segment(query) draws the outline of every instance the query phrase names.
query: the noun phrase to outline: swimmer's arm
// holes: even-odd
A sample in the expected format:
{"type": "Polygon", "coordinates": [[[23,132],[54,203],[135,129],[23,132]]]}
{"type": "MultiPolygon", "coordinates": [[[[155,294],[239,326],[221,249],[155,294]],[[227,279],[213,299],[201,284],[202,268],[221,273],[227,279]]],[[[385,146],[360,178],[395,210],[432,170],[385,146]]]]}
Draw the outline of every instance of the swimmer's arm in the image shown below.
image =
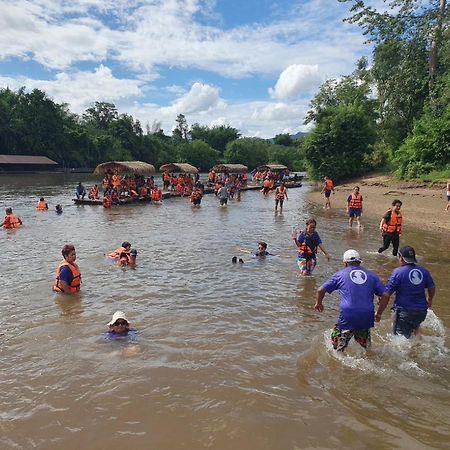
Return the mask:
{"type": "Polygon", "coordinates": [[[378,323],[380,321],[383,311],[384,311],[388,304],[392,293],[388,291],[385,291],[380,299],[378,307],[375,315],[375,319],[378,323]]]}
{"type": "Polygon", "coordinates": [[[326,256],[328,261],[330,261],[330,257],[331,258],[329,254],[326,250],[324,246],[322,245],[324,244],[319,244],[318,246],[325,255],[326,256]]]}
{"type": "Polygon", "coordinates": [[[427,304],[429,309],[433,308],[432,307],[432,304],[434,296],[435,296],[436,288],[434,287],[430,288],[428,288],[428,297],[427,304]]]}
{"type": "Polygon", "coordinates": [[[314,309],[320,312],[323,312],[324,308],[322,303],[326,292],[323,288],[319,288],[317,292],[316,303],[315,301],[314,309]]]}
{"type": "Polygon", "coordinates": [[[238,248],[238,251],[240,251],[244,253],[252,254],[252,251],[244,248],[238,248]]]}

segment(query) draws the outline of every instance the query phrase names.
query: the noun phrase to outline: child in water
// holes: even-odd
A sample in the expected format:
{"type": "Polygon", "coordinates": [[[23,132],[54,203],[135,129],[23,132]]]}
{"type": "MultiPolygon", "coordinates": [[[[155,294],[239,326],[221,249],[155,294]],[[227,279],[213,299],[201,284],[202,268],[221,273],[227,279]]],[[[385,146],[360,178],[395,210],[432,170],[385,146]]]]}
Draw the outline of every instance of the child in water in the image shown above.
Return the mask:
{"type": "Polygon", "coordinates": [[[55,210],[57,214],[62,214],[63,212],[63,210],[61,204],[58,204],[55,206],[55,210]]]}
{"type": "MultiPolygon", "coordinates": [[[[262,241],[258,243],[257,251],[251,252],[245,249],[239,249],[242,251],[247,253],[251,253],[253,257],[260,258],[258,259],[264,258],[267,256],[274,256],[274,255],[268,252],[267,249],[267,243],[262,241]]],[[[232,263],[236,263],[238,260],[236,256],[235,255],[232,259],[232,263]]],[[[239,257],[239,263],[244,263],[244,262],[241,257],[240,259],[239,257]]]]}

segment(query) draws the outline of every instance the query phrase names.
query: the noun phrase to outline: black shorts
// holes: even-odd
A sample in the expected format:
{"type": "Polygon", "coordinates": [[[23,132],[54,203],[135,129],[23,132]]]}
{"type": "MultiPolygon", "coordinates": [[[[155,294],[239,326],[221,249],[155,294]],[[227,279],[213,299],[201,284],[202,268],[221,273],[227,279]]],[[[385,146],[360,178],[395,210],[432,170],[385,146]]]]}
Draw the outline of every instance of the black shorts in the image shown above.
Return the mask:
{"type": "Polygon", "coordinates": [[[325,197],[328,198],[330,197],[332,191],[331,190],[327,190],[327,189],[323,192],[325,193],[325,197]]]}

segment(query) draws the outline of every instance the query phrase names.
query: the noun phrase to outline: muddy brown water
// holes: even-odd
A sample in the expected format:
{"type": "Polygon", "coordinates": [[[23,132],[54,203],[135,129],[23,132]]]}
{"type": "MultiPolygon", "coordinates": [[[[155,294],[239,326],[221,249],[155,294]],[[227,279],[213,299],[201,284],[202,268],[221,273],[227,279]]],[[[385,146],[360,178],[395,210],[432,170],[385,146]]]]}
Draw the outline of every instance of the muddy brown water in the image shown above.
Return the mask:
{"type": "Polygon", "coordinates": [[[352,344],[346,356],[338,357],[330,348],[328,337],[338,311],[337,294],[325,298],[325,310],[321,315],[312,309],[316,288],[341,266],[340,257],[348,247],[361,251],[365,266],[377,271],[384,280],[397,264],[395,257],[375,254],[380,243],[377,221],[364,218],[364,230],[348,230],[344,210],[325,211],[304,199],[307,187],[290,190],[283,215],[273,213],[273,196],[265,200],[259,192],[244,192],[241,202],[233,201],[222,209],[213,195],[205,196],[201,208],[193,209],[185,199],[168,199],[162,206],[142,205],[111,208],[72,205],[73,190],[79,178],[89,186],[95,179],[87,175],[4,175],[0,177],[0,207],[10,206],[23,218],[24,228],[11,231],[0,230],[2,257],[0,285],[0,387],[0,449],[108,449],[114,447],[140,449],[239,449],[278,450],[320,448],[387,449],[449,448],[449,384],[450,376],[448,327],[450,323],[449,236],[406,227],[402,242],[415,246],[421,263],[430,269],[437,285],[434,311],[428,316],[421,339],[392,338],[389,313],[373,331],[373,349],[367,354],[352,344]],[[300,279],[295,259],[295,247],[290,239],[291,228],[311,216],[317,217],[319,234],[333,257],[329,264],[321,257],[312,279],[300,279]],[[72,298],[58,297],[50,291],[63,243],[74,242],[83,278],[82,293],[72,298]],[[124,310],[139,334],[135,342],[108,342],[104,338],[105,325],[115,310],[124,310]],[[112,266],[102,254],[117,247],[125,239],[138,249],[138,266],[132,271],[112,266]],[[259,262],[238,249],[254,249],[259,239],[269,243],[269,251],[278,255],[259,262]],[[51,210],[40,214],[33,209],[40,195],[48,200],[51,210]],[[63,203],[64,213],[58,217],[53,210],[56,203],[63,203]],[[243,265],[230,263],[233,254],[246,260],[243,265]]]}

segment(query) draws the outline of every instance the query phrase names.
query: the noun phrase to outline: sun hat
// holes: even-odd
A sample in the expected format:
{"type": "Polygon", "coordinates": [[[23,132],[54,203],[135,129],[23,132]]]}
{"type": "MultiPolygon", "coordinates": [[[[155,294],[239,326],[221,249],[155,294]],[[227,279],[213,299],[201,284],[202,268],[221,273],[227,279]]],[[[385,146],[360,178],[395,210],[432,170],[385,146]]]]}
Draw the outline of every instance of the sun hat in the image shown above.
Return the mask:
{"type": "Polygon", "coordinates": [[[109,326],[113,325],[116,321],[120,319],[124,320],[128,323],[129,323],[128,319],[126,317],[125,313],[121,311],[117,311],[113,314],[112,319],[107,325],[109,326]]]}
{"type": "Polygon", "coordinates": [[[398,253],[404,261],[408,264],[412,264],[417,262],[416,258],[415,249],[410,246],[403,246],[398,252],[398,253]]]}
{"type": "Polygon", "coordinates": [[[356,250],[350,249],[346,251],[343,256],[343,262],[361,262],[362,260],[359,254],[356,250]]]}

